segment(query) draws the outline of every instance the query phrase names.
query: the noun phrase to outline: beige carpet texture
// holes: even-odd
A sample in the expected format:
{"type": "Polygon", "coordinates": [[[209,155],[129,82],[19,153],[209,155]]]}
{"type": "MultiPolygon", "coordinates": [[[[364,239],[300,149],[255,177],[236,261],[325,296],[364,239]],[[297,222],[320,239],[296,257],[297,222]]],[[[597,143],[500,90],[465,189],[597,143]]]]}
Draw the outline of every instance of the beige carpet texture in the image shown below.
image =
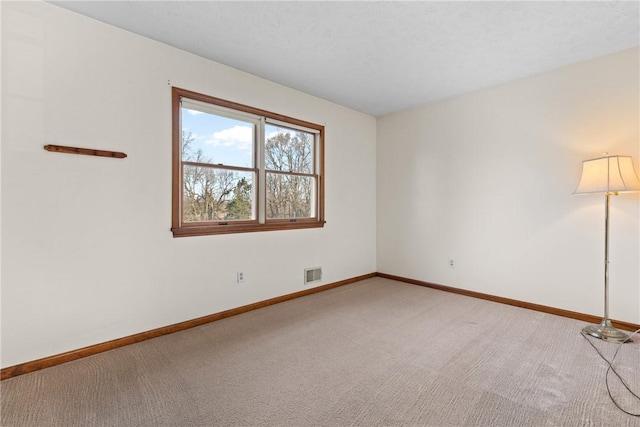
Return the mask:
{"type": "MultiPolygon", "coordinates": [[[[6,380],[1,383],[1,426],[640,426],[640,419],[621,412],[611,400],[604,381],[607,365],[579,332],[584,325],[579,321],[380,278],[374,278],[308,296],[6,380]]],[[[640,392],[640,341],[620,346],[614,365],[631,389],[640,392]]],[[[638,414],[640,405],[615,377],[609,375],[610,391],[622,407],[638,414]]],[[[619,346],[593,339],[594,345],[610,359],[619,346]]]]}

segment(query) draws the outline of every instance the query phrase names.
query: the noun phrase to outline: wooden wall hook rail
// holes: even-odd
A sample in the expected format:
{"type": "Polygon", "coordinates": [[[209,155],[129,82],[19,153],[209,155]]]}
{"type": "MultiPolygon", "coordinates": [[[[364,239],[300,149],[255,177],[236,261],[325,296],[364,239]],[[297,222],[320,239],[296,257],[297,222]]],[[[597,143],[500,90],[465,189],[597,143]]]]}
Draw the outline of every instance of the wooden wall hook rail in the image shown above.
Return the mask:
{"type": "Polygon", "coordinates": [[[122,159],[127,157],[126,153],[111,151],[101,150],[82,148],[66,146],[54,145],[45,145],[44,149],[51,152],[74,154],[88,155],[106,157],[118,158],[122,159]]]}

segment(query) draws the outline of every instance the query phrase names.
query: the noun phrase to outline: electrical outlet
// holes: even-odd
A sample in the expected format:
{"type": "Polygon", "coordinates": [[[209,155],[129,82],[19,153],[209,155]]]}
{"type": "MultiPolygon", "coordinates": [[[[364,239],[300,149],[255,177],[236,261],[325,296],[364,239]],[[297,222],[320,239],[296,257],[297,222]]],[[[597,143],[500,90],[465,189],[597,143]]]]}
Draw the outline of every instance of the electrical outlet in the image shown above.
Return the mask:
{"type": "Polygon", "coordinates": [[[245,277],[244,272],[240,271],[238,271],[237,274],[237,283],[243,283],[245,279],[245,277]]]}
{"type": "Polygon", "coordinates": [[[453,259],[449,259],[448,262],[449,269],[450,268],[455,268],[455,261],[453,259]]]}

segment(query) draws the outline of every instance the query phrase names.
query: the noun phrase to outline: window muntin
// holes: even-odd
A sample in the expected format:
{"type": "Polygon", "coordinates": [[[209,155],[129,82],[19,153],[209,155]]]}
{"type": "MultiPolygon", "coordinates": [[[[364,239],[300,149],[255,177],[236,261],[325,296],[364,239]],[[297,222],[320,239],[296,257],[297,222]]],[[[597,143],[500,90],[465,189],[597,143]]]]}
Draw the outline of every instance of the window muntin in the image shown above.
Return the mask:
{"type": "Polygon", "coordinates": [[[182,236],[317,227],[324,226],[323,197],[323,127],[318,125],[173,87],[174,156],[173,177],[173,232],[175,237],[182,236]]]}

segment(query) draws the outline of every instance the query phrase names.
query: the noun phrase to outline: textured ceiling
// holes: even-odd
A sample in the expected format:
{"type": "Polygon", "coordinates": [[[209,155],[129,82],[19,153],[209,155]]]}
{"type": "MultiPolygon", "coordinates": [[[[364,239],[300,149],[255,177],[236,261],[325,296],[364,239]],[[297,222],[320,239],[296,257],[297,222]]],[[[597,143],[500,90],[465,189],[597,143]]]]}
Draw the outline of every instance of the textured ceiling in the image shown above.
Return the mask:
{"type": "Polygon", "coordinates": [[[439,99],[508,81],[635,46],[640,44],[640,2],[452,2],[326,2],[108,1],[52,1],[57,5],[284,85],[375,116],[405,109],[439,99]]]}

